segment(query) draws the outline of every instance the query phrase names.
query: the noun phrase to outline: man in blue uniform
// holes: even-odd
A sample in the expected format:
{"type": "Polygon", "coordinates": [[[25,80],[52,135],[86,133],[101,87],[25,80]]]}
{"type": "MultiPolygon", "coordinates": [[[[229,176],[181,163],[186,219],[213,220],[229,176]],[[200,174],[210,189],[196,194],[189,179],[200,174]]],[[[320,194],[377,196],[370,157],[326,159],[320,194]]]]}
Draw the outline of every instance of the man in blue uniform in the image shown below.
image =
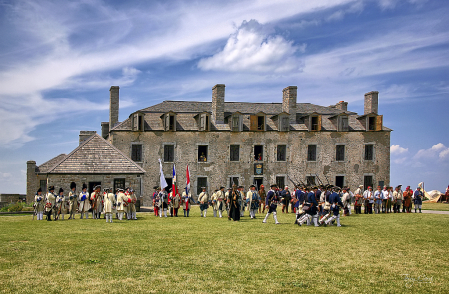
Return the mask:
{"type": "Polygon", "coordinates": [[[298,220],[302,215],[303,217],[302,209],[301,210],[301,214],[299,211],[303,206],[305,198],[304,187],[299,187],[301,186],[297,185],[295,193],[296,202],[294,208],[295,206],[296,212],[296,216],[295,223],[293,224],[298,224],[298,220]]]}
{"type": "Polygon", "coordinates": [[[334,187],[334,191],[330,196],[329,201],[331,205],[331,209],[333,213],[333,216],[326,221],[325,222],[326,225],[332,225],[332,221],[336,219],[337,225],[339,227],[341,227],[340,221],[340,217],[339,213],[340,207],[343,207],[343,202],[342,204],[341,198],[339,194],[341,189],[338,187],[334,187]]]}
{"type": "Polygon", "coordinates": [[[318,187],[314,186],[311,191],[308,190],[307,198],[306,202],[304,206],[306,214],[306,215],[299,219],[298,224],[299,225],[301,226],[305,221],[307,221],[307,225],[310,225],[312,220],[315,227],[318,227],[318,203],[316,199],[316,193],[318,189],[318,187]]]}
{"type": "Polygon", "coordinates": [[[422,207],[422,201],[423,195],[424,197],[422,190],[421,192],[421,187],[417,187],[417,189],[414,193],[414,197],[415,213],[417,213],[417,209],[419,209],[419,213],[422,213],[421,209],[422,207]]]}
{"type": "Polygon", "coordinates": [[[269,208],[267,214],[264,219],[263,222],[265,224],[270,214],[273,213],[273,217],[275,221],[275,224],[279,224],[276,213],[277,206],[279,203],[279,196],[275,190],[278,186],[274,184],[270,186],[270,190],[267,194],[266,200],[266,204],[269,208]]]}

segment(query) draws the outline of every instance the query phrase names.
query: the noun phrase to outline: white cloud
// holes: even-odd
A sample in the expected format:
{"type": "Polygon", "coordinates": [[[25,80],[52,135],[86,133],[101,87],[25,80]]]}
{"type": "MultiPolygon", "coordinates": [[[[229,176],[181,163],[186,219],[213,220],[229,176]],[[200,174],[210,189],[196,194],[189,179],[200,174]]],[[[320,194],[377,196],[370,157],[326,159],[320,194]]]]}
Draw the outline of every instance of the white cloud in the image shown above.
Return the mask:
{"type": "Polygon", "coordinates": [[[392,145],[390,148],[390,153],[392,154],[399,155],[397,154],[402,154],[408,152],[408,148],[404,148],[399,145],[392,145]]]}
{"type": "Polygon", "coordinates": [[[293,45],[293,42],[285,40],[281,35],[271,35],[266,33],[264,27],[255,20],[247,22],[245,20],[235,33],[231,35],[222,51],[209,58],[204,58],[199,61],[198,67],[203,70],[212,70],[238,72],[279,73],[283,73],[300,70],[302,63],[294,54],[298,51],[305,52],[305,43],[300,47],[293,45]]]}
{"type": "Polygon", "coordinates": [[[414,157],[416,159],[445,159],[449,158],[449,148],[444,145],[445,144],[439,143],[437,144],[432,146],[431,148],[427,149],[422,149],[417,152],[414,157]]]}
{"type": "Polygon", "coordinates": [[[399,158],[392,161],[396,164],[402,164],[406,162],[408,158],[406,157],[401,157],[403,158],[399,158]]]}

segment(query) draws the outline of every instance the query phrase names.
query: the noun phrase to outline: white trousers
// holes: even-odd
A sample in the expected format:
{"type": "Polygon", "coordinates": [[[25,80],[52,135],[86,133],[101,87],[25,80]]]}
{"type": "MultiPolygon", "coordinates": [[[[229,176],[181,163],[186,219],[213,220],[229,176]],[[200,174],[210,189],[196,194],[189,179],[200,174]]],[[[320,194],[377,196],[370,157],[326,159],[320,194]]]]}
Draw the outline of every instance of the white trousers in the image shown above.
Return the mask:
{"type": "MultiPolygon", "coordinates": [[[[278,223],[276,212],[273,212],[273,217],[275,221],[276,224],[279,224],[279,221],[278,223]]],[[[263,223],[267,223],[266,222],[268,218],[271,213],[268,212],[265,217],[263,221],[263,223]]]]}
{"type": "Polygon", "coordinates": [[[37,212],[37,220],[43,220],[43,212],[37,212]]]}

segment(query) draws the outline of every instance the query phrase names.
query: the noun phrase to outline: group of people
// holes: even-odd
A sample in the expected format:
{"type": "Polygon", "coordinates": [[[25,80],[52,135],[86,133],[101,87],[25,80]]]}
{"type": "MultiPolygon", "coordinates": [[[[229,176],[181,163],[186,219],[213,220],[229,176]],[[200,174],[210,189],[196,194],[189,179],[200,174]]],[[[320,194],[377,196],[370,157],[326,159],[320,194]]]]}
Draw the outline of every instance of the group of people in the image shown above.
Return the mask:
{"type": "Polygon", "coordinates": [[[35,216],[37,216],[37,220],[43,220],[43,216],[45,211],[47,221],[52,221],[52,215],[54,220],[63,220],[65,215],[68,214],[70,219],[75,219],[75,214],[80,213],[80,218],[88,219],[91,212],[93,219],[100,219],[102,212],[107,222],[112,222],[114,213],[117,219],[122,220],[125,215],[128,220],[136,220],[136,203],[137,199],[132,188],[122,189],[118,188],[115,195],[112,188],[104,188],[102,194],[100,185],[95,186],[93,192],[89,195],[86,184],[82,184],[82,190],[79,194],[76,190],[76,183],[72,182],[70,186],[71,191],[64,196],[64,191],[61,187],[58,194],[55,194],[55,186],[50,186],[47,193],[44,196],[40,187],[35,196],[34,208],[35,216]]]}
{"type": "Polygon", "coordinates": [[[395,188],[378,186],[376,192],[369,186],[365,191],[362,184],[353,193],[348,186],[342,188],[329,185],[324,185],[309,187],[297,185],[291,193],[288,186],[279,189],[277,185],[271,185],[268,193],[262,184],[258,191],[255,185],[251,185],[246,193],[243,186],[232,186],[225,191],[225,186],[215,190],[211,196],[206,192],[207,188],[203,186],[196,203],[186,188],[181,195],[170,190],[166,192],[160,187],[154,187],[153,200],[155,215],[161,217],[178,216],[178,211],[182,206],[184,213],[184,217],[188,217],[191,205],[197,203],[200,207],[201,217],[206,217],[208,208],[213,208],[213,216],[222,218],[225,210],[229,220],[239,221],[247,209],[251,219],[256,219],[256,212],[263,213],[267,212],[263,221],[265,224],[272,213],[275,224],[279,223],[277,219],[277,207],[282,205],[282,213],[289,213],[289,206],[292,213],[296,213],[296,219],[295,224],[302,225],[306,222],[310,225],[332,225],[335,221],[340,227],[340,211],[343,210],[343,215],[350,215],[353,205],[356,214],[360,214],[362,205],[366,214],[379,213],[390,213],[411,212],[412,200],[415,205],[415,212],[421,212],[424,195],[419,186],[414,192],[409,186],[403,192],[400,185],[395,188]]]}

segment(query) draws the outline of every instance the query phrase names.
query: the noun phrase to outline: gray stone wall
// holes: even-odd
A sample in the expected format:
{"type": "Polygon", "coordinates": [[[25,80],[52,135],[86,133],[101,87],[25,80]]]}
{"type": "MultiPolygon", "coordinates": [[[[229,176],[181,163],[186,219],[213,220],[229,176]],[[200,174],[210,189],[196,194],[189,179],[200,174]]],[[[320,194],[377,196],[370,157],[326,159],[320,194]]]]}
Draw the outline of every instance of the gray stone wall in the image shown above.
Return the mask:
{"type": "Polygon", "coordinates": [[[109,128],[112,129],[117,123],[119,119],[119,87],[117,86],[111,86],[110,91],[110,107],[109,124],[109,128]]]}
{"type": "Polygon", "coordinates": [[[34,201],[34,196],[39,186],[39,181],[35,171],[36,169],[36,162],[34,161],[27,161],[27,188],[26,195],[27,203],[32,203],[30,202],[34,201]]]}
{"type": "MultiPolygon", "coordinates": [[[[345,184],[354,189],[359,185],[363,183],[364,175],[372,175],[376,185],[380,180],[389,185],[390,175],[390,132],[384,132],[281,132],[187,132],[124,132],[116,131],[111,134],[111,143],[130,157],[131,143],[141,143],[143,147],[143,159],[142,166],[147,172],[143,177],[142,193],[144,205],[149,205],[154,185],[159,185],[159,169],[158,158],[163,159],[164,144],[174,144],[178,186],[181,190],[185,186],[186,164],[190,167],[192,193],[196,197],[197,177],[207,177],[209,193],[220,186],[229,186],[229,176],[238,176],[240,183],[247,187],[253,183],[254,173],[254,145],[264,145],[264,166],[263,185],[275,184],[276,176],[289,176],[305,181],[305,176],[318,174],[322,181],[326,182],[326,176],[331,184],[335,184],[335,175],[345,176],[345,184]],[[240,144],[240,162],[229,162],[231,144],[240,144]],[[207,162],[197,162],[198,145],[208,145],[208,155],[207,162]],[[277,145],[287,145],[287,160],[283,162],[277,162],[276,151],[277,145]],[[307,161],[308,144],[317,144],[317,162],[312,162],[307,161]],[[365,144],[374,144],[375,153],[373,161],[364,161],[365,144]],[[345,160],[341,162],[336,162],[336,144],[345,144],[345,160]]],[[[163,163],[163,170],[166,178],[172,178],[173,163],[163,163]]],[[[292,185],[286,177],[285,184],[292,185]]]]}
{"type": "Polygon", "coordinates": [[[283,89],[283,102],[282,106],[283,112],[289,113],[290,115],[290,121],[294,123],[296,122],[296,112],[297,92],[297,86],[290,86],[283,89]]]}

